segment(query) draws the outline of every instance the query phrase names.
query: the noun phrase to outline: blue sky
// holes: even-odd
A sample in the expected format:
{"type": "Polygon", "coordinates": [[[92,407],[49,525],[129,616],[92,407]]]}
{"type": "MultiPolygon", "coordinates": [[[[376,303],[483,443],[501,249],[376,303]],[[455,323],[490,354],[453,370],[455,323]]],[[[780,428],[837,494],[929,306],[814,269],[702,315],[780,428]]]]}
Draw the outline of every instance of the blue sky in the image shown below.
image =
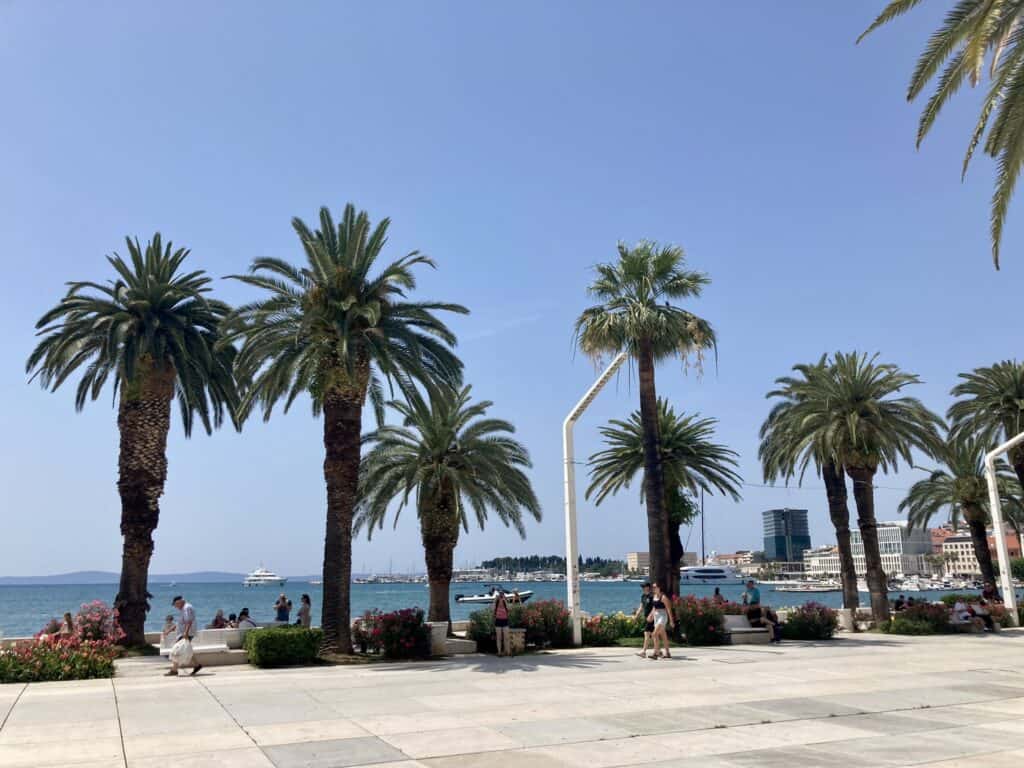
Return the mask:
{"type": "MultiPolygon", "coordinates": [[[[123,249],[123,236],[161,233],[192,250],[191,264],[219,276],[243,270],[254,256],[301,257],[289,218],[313,219],[322,203],[339,212],[347,201],[393,220],[390,255],[418,248],[434,256],[441,268],[421,275],[421,296],[465,303],[474,313],[453,322],[475,395],[495,401],[494,414],[513,419],[536,464],[532,475],[546,515],[523,542],[499,524],[464,537],[455,557],[460,565],[498,554],[563,552],[560,423],[595,374],[591,362],[573,353],[571,333],[594,263],[613,258],[616,241],[646,238],[678,243],[714,282],[690,308],[716,325],[720,359],[701,376],[672,363],[658,370],[658,390],[678,407],[719,418],[718,438],[742,453],[743,503],[707,498],[708,549],[759,547],[761,510],[777,506],[809,507],[815,543],[832,540],[819,483],[791,490],[760,488],[756,432],[769,407],[763,395],[791,365],[836,349],[876,351],[925,379],[914,394],[944,412],[957,372],[1017,355],[1022,264],[1018,204],[1012,208],[1000,274],[991,268],[986,228],[992,164],[980,157],[964,185],[957,174],[979,94],[962,94],[918,153],[913,142],[919,105],[907,106],[903,91],[914,59],[943,8],[925,7],[856,47],[853,41],[883,3],[529,3],[515,5],[456,3],[10,3],[0,5],[1,136],[0,242],[6,277],[0,289],[0,424],[6,439],[0,470],[4,521],[0,574],[24,574],[119,566],[115,412],[106,398],[75,414],[72,389],[51,395],[25,383],[24,361],[34,343],[32,323],[62,295],[64,280],[107,278],[106,253],[123,249]]],[[[324,500],[320,425],[303,404],[269,422],[185,440],[174,424],[154,570],[251,569],[261,561],[285,574],[316,573],[321,562],[324,500]]],[[[597,509],[581,502],[581,550],[610,557],[645,548],[644,516],[631,492],[597,509]]],[[[418,533],[411,515],[354,548],[356,570],[422,568],[418,533]]],[[[597,426],[637,407],[636,385],[624,374],[599,398],[576,432],[580,456],[598,449],[597,426]]],[[[877,514],[891,519],[914,470],[878,480],[877,514]]],[[[252,295],[246,287],[222,280],[217,294],[232,302],[252,295]]]]}

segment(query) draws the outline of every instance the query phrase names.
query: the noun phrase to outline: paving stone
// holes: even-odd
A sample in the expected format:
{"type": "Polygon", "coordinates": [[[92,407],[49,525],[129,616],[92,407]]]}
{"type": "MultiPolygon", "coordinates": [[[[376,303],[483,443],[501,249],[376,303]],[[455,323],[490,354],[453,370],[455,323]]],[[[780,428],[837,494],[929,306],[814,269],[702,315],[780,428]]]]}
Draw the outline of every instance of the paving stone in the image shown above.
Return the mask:
{"type": "Polygon", "coordinates": [[[172,756],[226,750],[248,748],[254,746],[253,740],[238,726],[234,725],[230,728],[202,731],[191,728],[177,732],[134,737],[126,736],[123,741],[125,755],[129,760],[153,756],[172,756]]]}
{"type": "Polygon", "coordinates": [[[534,722],[523,722],[501,726],[496,729],[525,747],[544,746],[562,743],[596,741],[629,737],[633,734],[628,730],[602,721],[576,718],[572,719],[553,720],[534,722]]]}
{"type": "MultiPolygon", "coordinates": [[[[274,763],[256,747],[233,750],[223,750],[190,754],[185,758],[180,759],[180,764],[189,768],[275,768],[274,763]]],[[[152,756],[128,761],[127,768],[165,768],[175,765],[174,761],[162,756],[152,756]]]]}
{"type": "Polygon", "coordinates": [[[38,766],[69,766],[76,763],[122,761],[123,755],[120,738],[110,738],[69,741],[60,739],[58,733],[52,733],[48,740],[29,743],[0,745],[0,765],[4,768],[38,768],[38,766]]]}
{"type": "Polygon", "coordinates": [[[263,752],[277,768],[344,768],[376,763],[404,761],[408,756],[376,737],[356,738],[264,747],[263,752]]]}
{"type": "Polygon", "coordinates": [[[386,735],[381,738],[410,757],[417,759],[469,753],[514,749],[521,746],[517,741],[492,728],[479,726],[443,731],[418,732],[386,735]]]}
{"type": "Polygon", "coordinates": [[[314,741],[334,740],[370,736],[369,732],[347,718],[330,720],[281,723],[267,725],[247,726],[245,730],[250,738],[259,746],[269,746],[314,741]]]}

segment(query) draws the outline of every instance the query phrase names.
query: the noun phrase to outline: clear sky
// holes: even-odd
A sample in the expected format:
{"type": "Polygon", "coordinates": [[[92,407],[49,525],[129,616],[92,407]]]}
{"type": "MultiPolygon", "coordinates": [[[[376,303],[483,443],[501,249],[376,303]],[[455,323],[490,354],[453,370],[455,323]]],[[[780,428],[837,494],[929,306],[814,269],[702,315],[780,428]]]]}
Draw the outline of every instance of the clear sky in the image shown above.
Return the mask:
{"type": "MultiPolygon", "coordinates": [[[[560,422],[595,374],[591,362],[572,352],[571,324],[585,304],[591,265],[614,257],[616,241],[646,238],[678,243],[714,282],[690,308],[713,322],[720,337],[719,360],[700,377],[673,363],[658,370],[658,390],[678,407],[719,418],[718,438],[742,454],[743,503],[706,500],[708,549],[760,548],[760,511],[777,506],[808,507],[815,544],[832,541],[820,482],[791,490],[760,488],[756,432],[768,409],[763,393],[794,364],[840,348],[876,351],[925,379],[915,394],[944,412],[957,372],[1020,354],[1021,200],[1011,212],[1001,273],[992,270],[986,224],[993,165],[982,156],[963,185],[958,170],[979,95],[967,92],[953,104],[921,151],[913,150],[918,105],[907,106],[903,94],[913,61],[943,8],[934,3],[856,46],[853,42],[883,2],[558,3],[37,3],[0,3],[0,241],[5,277],[0,288],[0,426],[3,432],[1,575],[119,568],[116,413],[108,396],[75,414],[72,388],[51,395],[25,382],[35,319],[61,297],[66,279],[107,279],[105,255],[156,230],[192,250],[191,265],[221,276],[245,269],[254,256],[302,257],[289,218],[314,220],[320,204],[339,212],[347,201],[392,220],[391,257],[418,247],[438,260],[438,271],[422,275],[420,296],[465,303],[473,314],[454,323],[474,395],[496,401],[493,413],[513,420],[535,461],[533,477],[545,514],[523,541],[499,524],[464,537],[455,556],[459,565],[499,554],[563,552],[560,422]]],[[[321,427],[303,403],[270,421],[185,440],[175,422],[169,444],[169,475],[152,566],[156,571],[268,567],[293,576],[320,570],[324,504],[321,427]]],[[[632,491],[597,509],[581,500],[581,550],[612,557],[647,547],[643,511],[632,491]]],[[[355,570],[421,569],[423,559],[413,514],[354,547],[355,570]]],[[[637,407],[636,384],[625,374],[599,398],[576,432],[581,457],[599,448],[596,427],[637,407]]],[[[878,516],[889,519],[917,471],[879,478],[878,516]]],[[[236,302],[253,295],[244,286],[218,280],[218,296],[236,302]]]]}

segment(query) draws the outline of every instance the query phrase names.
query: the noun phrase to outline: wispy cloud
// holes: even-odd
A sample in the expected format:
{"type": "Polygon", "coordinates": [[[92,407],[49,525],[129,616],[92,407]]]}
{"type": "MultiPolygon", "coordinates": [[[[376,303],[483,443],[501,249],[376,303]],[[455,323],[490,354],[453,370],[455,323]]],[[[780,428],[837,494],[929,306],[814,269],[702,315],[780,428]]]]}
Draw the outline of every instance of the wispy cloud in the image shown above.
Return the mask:
{"type": "Polygon", "coordinates": [[[475,330],[461,335],[459,341],[468,342],[492,337],[511,330],[539,321],[543,317],[543,313],[537,312],[510,319],[493,327],[475,330]]]}

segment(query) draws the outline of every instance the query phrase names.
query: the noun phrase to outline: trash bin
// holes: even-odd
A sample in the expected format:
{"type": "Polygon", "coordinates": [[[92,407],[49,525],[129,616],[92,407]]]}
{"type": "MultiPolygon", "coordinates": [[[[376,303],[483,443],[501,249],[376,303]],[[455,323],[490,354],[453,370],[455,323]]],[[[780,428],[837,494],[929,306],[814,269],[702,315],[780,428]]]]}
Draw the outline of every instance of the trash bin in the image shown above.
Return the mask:
{"type": "Polygon", "coordinates": [[[430,630],[430,638],[431,656],[443,656],[447,654],[446,645],[448,626],[448,622],[425,622],[430,630]]]}
{"type": "Polygon", "coordinates": [[[526,628],[511,628],[509,632],[510,647],[512,655],[525,653],[526,637],[526,628]]]}

